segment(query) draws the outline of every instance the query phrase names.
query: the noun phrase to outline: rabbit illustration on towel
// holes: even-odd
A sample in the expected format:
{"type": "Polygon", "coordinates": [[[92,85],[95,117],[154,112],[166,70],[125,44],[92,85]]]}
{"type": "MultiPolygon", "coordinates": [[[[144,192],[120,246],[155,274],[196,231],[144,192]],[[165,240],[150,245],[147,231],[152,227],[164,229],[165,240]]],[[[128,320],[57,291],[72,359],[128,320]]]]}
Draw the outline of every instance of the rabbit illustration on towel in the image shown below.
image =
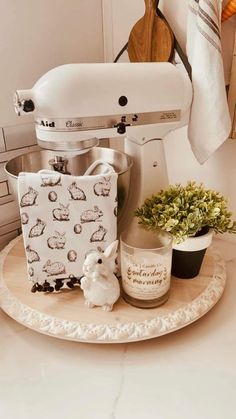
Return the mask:
{"type": "Polygon", "coordinates": [[[28,263],[39,262],[40,260],[39,254],[35,251],[36,250],[31,249],[30,245],[27,245],[26,248],[27,255],[27,259],[28,263]]]}
{"type": "Polygon", "coordinates": [[[22,197],[20,201],[20,206],[23,207],[31,206],[35,205],[38,194],[39,193],[30,186],[28,189],[28,193],[27,191],[22,197]]]}
{"type": "Polygon", "coordinates": [[[103,211],[101,210],[96,206],[94,206],[94,209],[88,210],[84,210],[86,211],[82,212],[80,219],[81,223],[85,223],[99,221],[100,219],[103,215],[103,211]]]}
{"type": "Polygon", "coordinates": [[[101,225],[100,224],[97,231],[96,229],[95,233],[94,231],[90,238],[90,242],[100,242],[104,241],[106,235],[108,231],[108,230],[101,225]]]}
{"type": "Polygon", "coordinates": [[[66,206],[60,203],[59,204],[59,208],[56,208],[52,210],[54,220],[61,221],[69,221],[69,211],[68,206],[69,208],[69,204],[67,205],[66,206]]]}
{"type": "Polygon", "coordinates": [[[47,240],[48,247],[51,249],[64,249],[66,243],[65,232],[61,233],[57,231],[55,231],[54,235],[49,237],[47,240]]]}
{"type": "Polygon", "coordinates": [[[76,185],[76,182],[72,182],[72,184],[67,188],[71,196],[71,199],[74,200],[86,200],[86,196],[83,190],[76,185]]]}
{"type": "Polygon", "coordinates": [[[117,254],[118,240],[116,240],[105,249],[104,253],[94,250],[88,252],[83,265],[83,273],[84,275],[81,279],[81,289],[84,291],[85,303],[87,307],[92,308],[96,306],[101,306],[104,311],[111,311],[115,302],[117,301],[120,295],[120,286],[118,280],[114,274],[115,266],[115,261],[117,254]]]}
{"type": "Polygon", "coordinates": [[[51,262],[51,261],[49,258],[43,267],[43,272],[46,272],[47,274],[47,276],[53,276],[61,274],[65,274],[66,272],[64,264],[61,262],[55,261],[57,262],[51,262]]]}
{"type": "Polygon", "coordinates": [[[30,229],[29,236],[30,238],[37,237],[38,237],[42,235],[46,226],[46,223],[40,219],[38,218],[37,217],[36,224],[30,229]]]}
{"type": "Polygon", "coordinates": [[[28,224],[29,220],[29,215],[25,212],[24,211],[21,215],[21,223],[24,225],[28,224]]]}
{"type": "Polygon", "coordinates": [[[94,188],[94,191],[95,195],[99,196],[108,197],[110,194],[111,186],[110,179],[112,178],[108,177],[103,177],[103,179],[95,184],[93,190],[94,188]]]}
{"type": "Polygon", "coordinates": [[[55,176],[50,176],[49,174],[45,174],[41,176],[41,182],[42,180],[41,186],[44,187],[50,187],[60,185],[61,187],[61,175],[55,176]]]}

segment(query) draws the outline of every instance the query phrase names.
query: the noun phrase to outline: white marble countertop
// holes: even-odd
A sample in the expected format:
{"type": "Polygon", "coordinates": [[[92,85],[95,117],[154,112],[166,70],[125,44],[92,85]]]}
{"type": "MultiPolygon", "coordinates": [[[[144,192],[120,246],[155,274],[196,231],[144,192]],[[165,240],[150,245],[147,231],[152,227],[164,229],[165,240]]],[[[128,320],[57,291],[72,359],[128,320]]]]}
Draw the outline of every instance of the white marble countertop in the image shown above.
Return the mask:
{"type": "Polygon", "coordinates": [[[0,310],[0,417],[6,419],[40,419],[44,418],[57,419],[178,419],[235,419],[236,413],[236,245],[218,239],[217,244],[227,264],[227,283],[223,296],[214,308],[197,322],[174,333],[142,342],[121,344],[87,344],[64,341],[34,332],[20,325],[0,310]]]}

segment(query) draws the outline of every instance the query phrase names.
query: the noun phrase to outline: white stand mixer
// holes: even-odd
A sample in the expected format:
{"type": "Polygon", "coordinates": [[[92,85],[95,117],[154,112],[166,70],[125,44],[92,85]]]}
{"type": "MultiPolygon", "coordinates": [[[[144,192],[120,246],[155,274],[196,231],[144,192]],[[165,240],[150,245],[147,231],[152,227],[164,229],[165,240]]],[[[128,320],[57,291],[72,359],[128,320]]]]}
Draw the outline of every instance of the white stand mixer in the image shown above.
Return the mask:
{"type": "Polygon", "coordinates": [[[168,186],[168,178],[163,143],[162,139],[171,131],[187,124],[192,96],[192,85],[185,71],[180,69],[169,63],[100,63],[96,64],[68,64],[53,69],[40,78],[31,90],[18,90],[15,95],[15,107],[18,115],[34,112],[36,131],[39,146],[52,150],[84,152],[98,144],[98,139],[124,136],[124,150],[133,160],[133,166],[131,176],[130,195],[125,216],[125,225],[129,224],[132,216],[131,212],[149,196],[168,186]]]}

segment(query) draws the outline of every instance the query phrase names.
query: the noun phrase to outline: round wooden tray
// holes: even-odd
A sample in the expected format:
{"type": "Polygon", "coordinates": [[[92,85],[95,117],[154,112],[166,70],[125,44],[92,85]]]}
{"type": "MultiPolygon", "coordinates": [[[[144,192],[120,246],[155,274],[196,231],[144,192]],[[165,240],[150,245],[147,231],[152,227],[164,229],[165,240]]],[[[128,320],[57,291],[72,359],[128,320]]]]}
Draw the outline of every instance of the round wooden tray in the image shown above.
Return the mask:
{"type": "Polygon", "coordinates": [[[208,312],[220,298],[224,290],[226,279],[225,265],[220,255],[212,248],[207,251],[200,275],[190,280],[172,279],[171,291],[169,299],[163,306],[152,309],[140,309],[127,304],[121,297],[115,305],[112,312],[104,312],[99,307],[92,309],[85,307],[83,294],[79,287],[72,290],[66,289],[60,292],[31,294],[31,284],[27,281],[26,261],[21,237],[16,237],[1,253],[0,267],[1,271],[0,296],[0,306],[7,314],[18,322],[38,332],[59,338],[82,342],[107,343],[117,343],[144,340],[160,336],[184,327],[198,319],[208,312]]]}

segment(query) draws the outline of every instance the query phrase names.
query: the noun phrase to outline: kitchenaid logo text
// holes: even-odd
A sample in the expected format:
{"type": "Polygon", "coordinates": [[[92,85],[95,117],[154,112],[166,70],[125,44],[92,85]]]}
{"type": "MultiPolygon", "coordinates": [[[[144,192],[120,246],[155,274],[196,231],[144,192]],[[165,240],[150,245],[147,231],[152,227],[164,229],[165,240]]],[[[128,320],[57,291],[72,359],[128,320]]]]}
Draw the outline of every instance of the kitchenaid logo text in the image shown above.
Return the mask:
{"type": "Polygon", "coordinates": [[[55,123],[54,121],[50,122],[46,120],[41,120],[39,124],[41,126],[53,128],[55,128],[55,123]]]}
{"type": "Polygon", "coordinates": [[[69,120],[57,119],[56,121],[43,119],[40,119],[36,120],[36,122],[39,126],[43,128],[48,129],[52,128],[58,130],[77,130],[83,127],[83,121],[79,120],[69,120]]]}

